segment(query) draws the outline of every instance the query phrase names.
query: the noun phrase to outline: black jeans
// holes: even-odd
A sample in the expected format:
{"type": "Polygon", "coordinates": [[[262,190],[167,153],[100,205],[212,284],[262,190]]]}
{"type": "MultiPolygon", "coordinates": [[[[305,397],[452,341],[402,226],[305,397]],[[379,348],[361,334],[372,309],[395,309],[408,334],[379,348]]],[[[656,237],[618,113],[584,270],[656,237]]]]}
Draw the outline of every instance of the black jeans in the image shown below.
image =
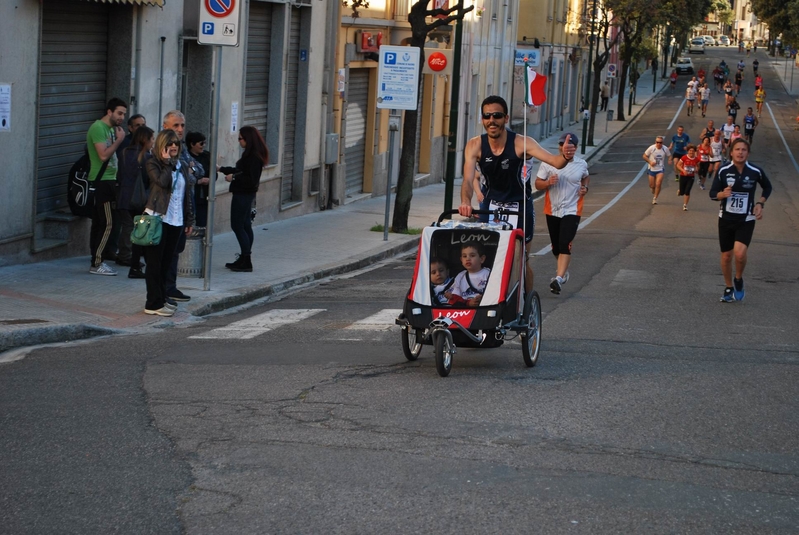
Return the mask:
{"type": "Polygon", "coordinates": [[[114,206],[116,202],[116,190],[115,186],[116,182],[112,180],[101,181],[95,182],[95,211],[92,220],[90,235],[90,245],[91,263],[93,267],[99,266],[103,261],[102,257],[103,253],[107,246],[111,236],[114,220],[114,206]]]}
{"type": "Polygon", "coordinates": [[[158,310],[164,306],[167,294],[166,284],[167,276],[172,260],[175,255],[175,249],[181,235],[185,236],[184,227],[178,227],[162,223],[162,239],[158,245],[142,247],[147,266],[145,274],[147,293],[145,308],[149,310],[158,310]]]}
{"type": "Polygon", "coordinates": [[[232,196],[230,216],[231,228],[235,235],[240,246],[242,256],[247,256],[251,255],[251,250],[254,239],[252,227],[251,209],[255,194],[238,194],[234,193],[232,196]]]}

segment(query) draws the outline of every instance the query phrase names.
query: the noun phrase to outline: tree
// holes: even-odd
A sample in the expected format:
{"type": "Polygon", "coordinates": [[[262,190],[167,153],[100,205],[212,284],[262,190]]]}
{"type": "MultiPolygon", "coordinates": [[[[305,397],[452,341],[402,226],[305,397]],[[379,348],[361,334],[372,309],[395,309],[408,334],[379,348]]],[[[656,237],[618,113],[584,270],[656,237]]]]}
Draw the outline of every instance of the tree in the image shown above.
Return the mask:
{"type": "Polygon", "coordinates": [[[589,131],[587,145],[594,145],[594,133],[596,117],[596,104],[599,100],[602,80],[601,75],[609,60],[612,49],[616,46],[619,38],[619,33],[615,32],[609,37],[610,31],[613,25],[612,13],[603,3],[598,9],[595,32],[596,30],[596,35],[591,37],[597,40],[596,44],[597,48],[592,67],[594,72],[591,91],[591,98],[590,102],[585,104],[590,110],[589,131]],[[600,42],[603,49],[600,53],[600,42]],[[594,106],[590,105],[594,102],[594,106]]]}
{"type": "MultiPolygon", "coordinates": [[[[391,231],[396,232],[405,232],[408,227],[408,219],[411,205],[416,147],[416,133],[418,121],[418,113],[416,109],[406,111],[404,121],[402,135],[402,148],[400,156],[399,171],[391,231]]],[[[418,47],[421,51],[421,63],[425,62],[424,45],[428,35],[433,30],[457,20],[462,20],[465,14],[473,10],[475,5],[464,8],[463,4],[464,0],[459,0],[458,4],[448,9],[427,9],[431,0],[418,0],[411,8],[408,18],[412,32],[410,46],[418,47]],[[435,17],[440,15],[445,18],[435,18],[431,23],[426,22],[428,17],[435,17]]],[[[421,72],[420,70],[419,86],[421,90],[421,72]]],[[[460,72],[453,75],[459,76],[460,72]]]]}
{"type": "Polygon", "coordinates": [[[792,44],[799,42],[799,0],[750,0],[754,14],[761,20],[767,23],[769,27],[769,32],[773,40],[777,35],[782,34],[783,42],[788,42],[792,44]]]}

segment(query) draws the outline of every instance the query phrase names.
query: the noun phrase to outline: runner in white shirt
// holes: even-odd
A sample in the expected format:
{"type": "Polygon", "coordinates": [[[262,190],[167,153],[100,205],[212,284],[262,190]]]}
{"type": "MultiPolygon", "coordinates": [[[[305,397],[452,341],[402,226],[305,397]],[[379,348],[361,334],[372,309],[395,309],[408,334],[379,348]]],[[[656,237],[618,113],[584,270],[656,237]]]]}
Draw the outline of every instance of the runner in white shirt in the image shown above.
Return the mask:
{"type": "Polygon", "coordinates": [[[727,118],[727,122],[721,127],[721,131],[723,135],[724,141],[725,154],[726,154],[726,150],[729,145],[731,141],[731,136],[735,129],[734,119],[729,115],[727,118]]]}
{"type": "MultiPolygon", "coordinates": [[[[556,276],[551,279],[550,288],[553,294],[560,294],[563,285],[570,279],[568,270],[571,258],[572,243],[576,235],[582,212],[584,196],[588,191],[589,177],[587,164],[583,159],[575,157],[564,168],[559,170],[546,163],[540,165],[535,182],[535,190],[545,190],[544,209],[553,252],[557,261],[556,276]]],[[[576,135],[568,132],[561,135],[559,142],[561,152],[566,140],[575,145],[579,143],[576,135]]]]}
{"type": "Polygon", "coordinates": [[[670,160],[670,152],[668,148],[663,146],[663,136],[657,136],[655,143],[646,150],[642,157],[648,164],[648,171],[649,183],[653,196],[652,204],[656,205],[659,194],[661,190],[665,163],[670,160]]]}
{"type": "Polygon", "coordinates": [[[690,116],[693,109],[695,99],[696,101],[697,92],[697,88],[698,82],[692,83],[690,81],[686,90],[687,110],[687,115],[690,116]]]}
{"type": "Polygon", "coordinates": [[[707,83],[705,83],[699,90],[699,94],[701,102],[701,111],[703,119],[706,116],[707,108],[711,91],[707,83]]]}
{"type": "Polygon", "coordinates": [[[710,163],[708,171],[708,178],[712,182],[717,173],[721,163],[724,146],[724,142],[719,129],[715,129],[714,136],[710,139],[711,152],[709,160],[710,163]]]}

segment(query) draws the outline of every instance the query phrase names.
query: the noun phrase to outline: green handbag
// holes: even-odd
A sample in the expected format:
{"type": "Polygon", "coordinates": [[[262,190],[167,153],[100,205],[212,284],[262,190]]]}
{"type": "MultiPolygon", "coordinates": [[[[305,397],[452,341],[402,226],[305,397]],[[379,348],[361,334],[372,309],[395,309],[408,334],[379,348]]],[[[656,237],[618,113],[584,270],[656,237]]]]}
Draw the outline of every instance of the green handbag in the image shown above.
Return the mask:
{"type": "Polygon", "coordinates": [[[161,216],[155,215],[142,214],[133,218],[134,227],[131,236],[131,243],[142,246],[154,246],[160,243],[162,236],[162,221],[161,216]]]}

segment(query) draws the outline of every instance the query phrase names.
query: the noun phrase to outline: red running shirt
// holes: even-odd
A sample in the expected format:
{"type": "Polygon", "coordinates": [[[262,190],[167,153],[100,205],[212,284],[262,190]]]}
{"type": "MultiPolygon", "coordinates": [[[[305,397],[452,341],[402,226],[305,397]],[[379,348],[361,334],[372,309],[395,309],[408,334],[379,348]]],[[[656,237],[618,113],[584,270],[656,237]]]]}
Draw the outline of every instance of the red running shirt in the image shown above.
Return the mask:
{"type": "Polygon", "coordinates": [[[683,171],[681,172],[681,176],[694,176],[699,165],[700,161],[700,157],[696,156],[690,159],[686,153],[680,160],[683,166],[683,171]]]}

